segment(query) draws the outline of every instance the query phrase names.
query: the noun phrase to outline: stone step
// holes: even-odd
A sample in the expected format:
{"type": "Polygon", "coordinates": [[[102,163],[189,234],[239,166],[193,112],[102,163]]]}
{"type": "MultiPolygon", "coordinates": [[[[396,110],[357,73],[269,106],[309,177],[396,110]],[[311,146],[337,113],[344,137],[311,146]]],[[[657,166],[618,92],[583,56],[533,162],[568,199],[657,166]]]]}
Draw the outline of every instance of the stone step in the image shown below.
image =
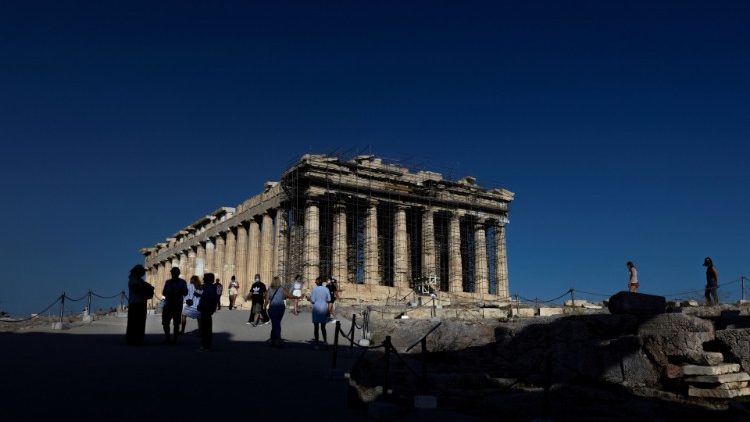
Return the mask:
{"type": "Polygon", "coordinates": [[[699,376],[685,377],[684,380],[689,383],[693,383],[720,384],[746,381],[750,381],[750,374],[743,372],[737,372],[739,373],[734,373],[718,375],[709,375],[699,376]]]}
{"type": "Polygon", "coordinates": [[[685,365],[682,367],[684,375],[688,376],[693,375],[719,375],[724,374],[735,373],[740,371],[740,364],[732,364],[726,363],[724,364],[716,365],[712,366],[692,365],[685,365]]]}
{"type": "Polygon", "coordinates": [[[710,389],[698,388],[691,386],[689,388],[688,395],[693,397],[714,398],[729,398],[741,396],[746,396],[750,395],[750,387],[739,388],[733,389],[726,389],[718,388],[710,389]]]}

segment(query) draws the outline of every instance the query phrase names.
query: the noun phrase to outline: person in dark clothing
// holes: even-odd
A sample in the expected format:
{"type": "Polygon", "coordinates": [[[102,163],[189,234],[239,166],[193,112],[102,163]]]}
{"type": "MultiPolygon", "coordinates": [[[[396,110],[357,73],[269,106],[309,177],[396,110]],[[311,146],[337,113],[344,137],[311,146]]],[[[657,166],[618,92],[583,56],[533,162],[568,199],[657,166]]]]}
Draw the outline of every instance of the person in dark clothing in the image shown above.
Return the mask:
{"type": "Polygon", "coordinates": [[[330,301],[328,305],[328,310],[329,318],[332,322],[336,322],[335,306],[335,302],[337,298],[338,292],[337,280],[331,277],[328,282],[326,286],[329,291],[330,295],[330,301]]]}
{"type": "Polygon", "coordinates": [[[146,273],[145,268],[141,265],[135,265],[130,271],[128,284],[129,292],[128,312],[126,334],[126,343],[129,345],[142,345],[145,334],[145,327],[147,312],[147,302],[153,295],[153,287],[142,278],[146,273]]]}
{"type": "Polygon", "coordinates": [[[262,317],[265,324],[268,320],[268,317],[264,315],[265,311],[265,302],[267,298],[267,289],[265,284],[261,280],[259,274],[255,274],[255,281],[251,286],[248,294],[247,299],[251,301],[251,311],[249,319],[247,323],[255,327],[260,324],[262,317]]]}
{"type": "Polygon", "coordinates": [[[203,279],[203,294],[198,305],[198,309],[200,313],[201,351],[207,351],[211,349],[212,345],[212,316],[217,308],[216,302],[218,301],[218,297],[216,289],[216,284],[214,284],[214,273],[205,273],[203,279]]]}
{"type": "Polygon", "coordinates": [[[177,267],[173,267],[170,272],[173,277],[166,281],[162,292],[164,299],[164,305],[162,315],[162,324],[166,338],[164,343],[176,344],[180,325],[184,298],[188,293],[187,284],[185,280],[179,277],[181,270],[177,267]],[[173,337],[170,343],[170,321],[173,321],[174,331],[173,337]]]}
{"type": "Polygon", "coordinates": [[[710,257],[706,257],[703,264],[706,268],[706,283],[705,292],[706,304],[707,306],[719,304],[718,293],[718,272],[714,266],[712,259],[710,257]]]}
{"type": "Polygon", "coordinates": [[[216,302],[217,304],[217,310],[221,310],[221,296],[223,292],[223,287],[221,283],[220,284],[220,279],[217,278],[215,283],[216,293],[218,298],[216,302]]]}

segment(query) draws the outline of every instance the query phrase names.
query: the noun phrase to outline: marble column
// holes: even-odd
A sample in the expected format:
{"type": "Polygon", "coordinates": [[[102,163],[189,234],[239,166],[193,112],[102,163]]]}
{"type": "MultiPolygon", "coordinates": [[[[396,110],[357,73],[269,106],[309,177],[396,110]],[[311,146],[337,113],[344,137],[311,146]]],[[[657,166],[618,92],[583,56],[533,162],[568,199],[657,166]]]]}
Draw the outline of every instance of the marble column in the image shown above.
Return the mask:
{"type": "Polygon", "coordinates": [[[319,251],[319,209],[316,201],[312,200],[306,202],[304,226],[303,274],[303,278],[307,288],[311,288],[319,275],[319,262],[320,258],[319,251]]]}
{"type": "Polygon", "coordinates": [[[268,211],[267,211],[262,214],[261,231],[261,246],[260,269],[261,280],[268,286],[270,286],[272,273],[273,255],[273,220],[268,211]]]}
{"type": "Polygon", "coordinates": [[[422,277],[428,277],[437,275],[436,269],[434,219],[434,211],[430,206],[423,209],[422,218],[422,277]]]}
{"type": "Polygon", "coordinates": [[[449,280],[449,290],[452,292],[463,292],[463,270],[460,246],[461,246],[460,231],[460,221],[461,215],[457,212],[453,212],[450,217],[449,226],[448,260],[449,280]]]}
{"type": "Polygon", "coordinates": [[[249,291],[249,287],[254,281],[254,276],[260,272],[260,255],[261,235],[259,222],[254,218],[249,221],[248,238],[248,250],[249,248],[247,270],[245,278],[246,284],[243,288],[242,292],[246,295],[249,291]]]}
{"type": "Polygon", "coordinates": [[[221,279],[221,284],[224,285],[224,291],[222,291],[221,296],[227,298],[222,301],[222,305],[225,303],[229,304],[229,279],[232,275],[228,276],[224,273],[224,237],[219,233],[216,237],[216,250],[214,253],[214,271],[216,272],[216,276],[221,279]]]}
{"type": "Polygon", "coordinates": [[[509,297],[509,283],[508,278],[507,255],[506,244],[505,225],[507,222],[507,218],[503,218],[502,220],[496,223],[495,228],[494,243],[495,257],[495,278],[497,286],[497,295],[505,298],[509,297]]]}
{"type": "Polygon", "coordinates": [[[156,286],[155,290],[155,294],[160,296],[163,289],[164,284],[167,278],[165,275],[165,265],[162,263],[158,263],[156,266],[157,281],[155,285],[156,286]]]}
{"type": "Polygon", "coordinates": [[[475,231],[475,286],[474,293],[484,294],[488,293],[488,266],[487,253],[486,230],[485,223],[481,221],[476,223],[474,227],[475,231]]]}
{"type": "MultiPolygon", "coordinates": [[[[235,271],[236,253],[236,237],[234,231],[230,227],[226,234],[226,241],[224,259],[224,265],[221,274],[220,278],[223,280],[227,280],[231,278],[235,271]]],[[[221,295],[225,296],[224,294],[221,295]]]]}
{"type": "Polygon", "coordinates": [[[236,227],[237,232],[236,239],[236,268],[233,274],[224,275],[226,278],[222,280],[222,285],[226,287],[230,282],[232,276],[235,276],[235,280],[239,283],[239,292],[244,292],[247,287],[246,279],[248,258],[248,241],[247,230],[244,224],[241,224],[236,227]]]}
{"type": "Polygon", "coordinates": [[[196,268],[196,259],[197,255],[195,249],[191,248],[188,252],[187,273],[185,278],[187,282],[192,276],[196,274],[195,272],[196,268]]]}
{"type": "MultiPolygon", "coordinates": [[[[188,279],[187,275],[188,261],[187,251],[181,251],[178,256],[178,267],[180,270],[180,277],[187,280],[188,279]]],[[[168,278],[171,277],[171,274],[164,275],[168,278]]]]}
{"type": "Polygon", "coordinates": [[[346,204],[340,203],[334,206],[332,245],[332,276],[340,282],[348,282],[347,247],[347,237],[346,204]]]}
{"type": "Polygon", "coordinates": [[[286,273],[287,253],[288,244],[287,240],[288,230],[288,216],[287,211],[283,206],[276,209],[275,240],[275,246],[273,272],[277,276],[281,277],[282,283],[289,281],[293,277],[286,273]]]}
{"type": "Polygon", "coordinates": [[[394,255],[393,259],[394,263],[394,286],[401,288],[409,288],[408,261],[408,244],[406,218],[406,210],[405,206],[397,205],[394,217],[393,231],[394,255]]]}
{"type": "Polygon", "coordinates": [[[365,284],[372,284],[377,285],[380,283],[379,260],[378,237],[377,214],[377,201],[372,201],[368,206],[365,223],[364,266],[364,278],[365,284]]]}
{"type": "Polygon", "coordinates": [[[203,279],[203,275],[205,274],[205,263],[206,257],[205,248],[203,244],[199,243],[196,248],[196,255],[195,274],[203,279]]]}
{"type": "Polygon", "coordinates": [[[205,246],[206,255],[205,268],[205,273],[215,273],[214,265],[215,253],[215,245],[212,239],[207,239],[205,246]]]}

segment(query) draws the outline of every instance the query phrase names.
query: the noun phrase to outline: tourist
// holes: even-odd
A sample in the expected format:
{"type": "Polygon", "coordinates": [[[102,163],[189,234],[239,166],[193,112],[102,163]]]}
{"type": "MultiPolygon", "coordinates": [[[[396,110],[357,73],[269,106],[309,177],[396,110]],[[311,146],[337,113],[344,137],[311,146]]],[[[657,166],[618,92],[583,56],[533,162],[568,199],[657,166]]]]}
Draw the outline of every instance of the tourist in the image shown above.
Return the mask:
{"type": "Polygon", "coordinates": [[[203,292],[198,307],[200,317],[199,322],[199,326],[201,337],[201,346],[200,351],[209,351],[212,346],[212,314],[216,311],[217,307],[216,303],[219,298],[217,291],[213,273],[205,273],[203,280],[203,292]]]}
{"type": "Polygon", "coordinates": [[[188,294],[188,290],[186,281],[179,277],[181,270],[177,267],[173,267],[170,271],[172,278],[166,281],[162,293],[164,300],[164,306],[162,314],[162,324],[166,338],[164,343],[176,344],[178,334],[180,325],[184,298],[188,294]],[[174,326],[174,335],[170,343],[170,321],[172,321],[174,326]]]}
{"type": "Polygon", "coordinates": [[[188,286],[188,293],[186,296],[182,312],[181,323],[181,334],[184,334],[186,326],[187,318],[195,319],[198,323],[198,327],[200,330],[200,313],[198,310],[198,306],[202,297],[203,291],[203,287],[199,276],[195,275],[190,278],[190,282],[188,286]]]}
{"type": "Polygon", "coordinates": [[[324,348],[327,348],[327,336],[325,324],[327,323],[328,313],[328,305],[331,299],[330,292],[327,288],[323,286],[323,277],[318,277],[315,282],[316,286],[313,289],[307,299],[312,303],[312,320],[314,327],[314,340],[315,348],[318,349],[319,339],[319,330],[322,331],[322,335],[324,344],[324,348]]]}
{"type": "Polygon", "coordinates": [[[703,264],[706,268],[706,283],[705,292],[706,304],[707,306],[719,304],[718,293],[718,272],[714,266],[712,259],[710,257],[706,257],[703,264]]]}
{"type": "Polygon", "coordinates": [[[255,327],[259,325],[261,321],[261,317],[264,311],[264,306],[267,300],[267,289],[265,285],[261,280],[259,274],[255,274],[255,282],[251,285],[250,290],[246,299],[251,301],[251,311],[248,323],[255,327]]]}
{"type": "Polygon", "coordinates": [[[142,279],[147,270],[141,265],[135,265],[130,271],[128,283],[129,294],[128,299],[127,325],[126,332],[126,344],[137,346],[142,344],[145,336],[145,327],[147,312],[147,301],[153,297],[154,287],[142,279]]]}
{"type": "Polygon", "coordinates": [[[220,284],[220,279],[217,278],[214,284],[216,292],[218,299],[216,302],[217,306],[216,308],[217,310],[221,310],[221,296],[223,292],[223,287],[221,283],[220,284]]]}
{"type": "Polygon", "coordinates": [[[337,298],[338,294],[337,280],[335,278],[331,277],[328,282],[326,287],[329,291],[330,295],[330,301],[328,307],[328,311],[329,317],[331,322],[336,322],[335,307],[335,302],[337,298]]]}
{"type": "Polygon", "coordinates": [[[628,286],[631,293],[636,293],[639,286],[637,275],[637,270],[635,266],[632,261],[628,261],[626,264],[628,268],[629,272],[629,282],[628,286]]]}
{"type": "Polygon", "coordinates": [[[272,326],[271,331],[270,338],[272,346],[277,347],[282,347],[281,330],[281,323],[285,310],[284,299],[294,299],[294,296],[288,293],[287,289],[281,286],[281,282],[279,276],[274,276],[271,283],[267,296],[268,298],[267,307],[272,326]]]}
{"type": "Polygon", "coordinates": [[[303,290],[304,283],[301,277],[301,275],[297,274],[294,279],[292,285],[292,292],[294,307],[293,314],[298,316],[299,312],[299,302],[303,295],[303,290]]]}
{"type": "Polygon", "coordinates": [[[235,303],[238,293],[240,287],[238,282],[236,281],[235,276],[232,276],[228,287],[229,289],[229,310],[233,310],[235,307],[235,303]]]}

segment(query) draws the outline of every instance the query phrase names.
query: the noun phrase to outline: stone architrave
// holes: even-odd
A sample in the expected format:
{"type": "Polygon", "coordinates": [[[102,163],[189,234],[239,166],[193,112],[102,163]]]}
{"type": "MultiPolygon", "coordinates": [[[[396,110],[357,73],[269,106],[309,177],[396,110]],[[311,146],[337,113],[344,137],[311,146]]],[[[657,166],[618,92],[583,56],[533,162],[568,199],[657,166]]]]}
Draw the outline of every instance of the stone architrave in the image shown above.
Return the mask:
{"type": "Polygon", "coordinates": [[[495,266],[494,264],[496,287],[496,294],[502,298],[509,298],[509,284],[507,260],[505,225],[509,221],[503,217],[500,221],[495,224],[494,246],[495,258],[495,266]]]}
{"type": "Polygon", "coordinates": [[[303,274],[303,276],[306,286],[312,286],[319,275],[319,261],[320,257],[319,252],[319,209],[316,201],[312,200],[308,200],[306,204],[304,226],[303,274]]]}
{"type": "Polygon", "coordinates": [[[434,210],[430,207],[424,207],[422,215],[422,277],[428,277],[436,275],[436,256],[435,243],[434,220],[434,210]]]}
{"type": "Polygon", "coordinates": [[[237,232],[236,239],[236,264],[235,271],[233,274],[229,274],[222,281],[222,286],[228,286],[232,276],[235,276],[235,280],[239,283],[239,287],[238,291],[243,293],[246,288],[245,277],[247,273],[248,249],[248,239],[247,230],[243,224],[236,227],[237,232]]]}
{"type": "Polygon", "coordinates": [[[394,217],[393,229],[394,255],[393,259],[394,263],[394,286],[401,288],[408,289],[409,285],[408,268],[408,245],[406,217],[406,210],[405,206],[397,205],[394,217]]]}
{"type": "Polygon", "coordinates": [[[380,280],[379,267],[378,233],[377,218],[377,202],[372,201],[368,206],[365,224],[364,265],[364,278],[365,284],[379,284],[380,280]]]}
{"type": "Polygon", "coordinates": [[[257,220],[254,218],[249,221],[248,236],[248,250],[249,248],[247,270],[245,277],[246,283],[241,291],[245,296],[249,291],[249,287],[254,281],[254,276],[260,272],[260,255],[261,235],[260,226],[257,220]]]}
{"type": "Polygon", "coordinates": [[[212,239],[207,239],[205,246],[206,255],[205,268],[205,273],[215,273],[214,267],[215,253],[215,245],[212,239]]]}
{"type": "Polygon", "coordinates": [[[340,282],[344,282],[348,281],[347,252],[347,236],[346,213],[346,208],[345,204],[336,204],[334,207],[333,228],[332,271],[333,277],[340,282]]]}
{"type": "MultiPolygon", "coordinates": [[[[221,274],[223,269],[225,254],[225,239],[220,232],[215,239],[215,243],[216,247],[214,261],[214,270],[215,276],[221,274]]],[[[229,288],[224,288],[223,291],[222,296],[228,296],[227,292],[229,288]]],[[[221,283],[225,286],[227,284],[221,283]]]]}
{"type": "Polygon", "coordinates": [[[196,256],[195,271],[195,275],[199,276],[202,279],[205,272],[205,260],[206,258],[205,249],[204,245],[199,243],[196,247],[196,256]]]}
{"type": "Polygon", "coordinates": [[[187,273],[184,278],[188,281],[194,274],[195,276],[195,271],[196,259],[197,255],[195,249],[191,248],[188,252],[187,273]]]}
{"type": "Polygon", "coordinates": [[[463,270],[460,246],[460,219],[461,215],[457,212],[453,212],[450,217],[449,226],[448,260],[449,262],[448,266],[449,290],[452,292],[463,292],[463,270]]]}
{"type": "Polygon", "coordinates": [[[261,246],[260,269],[261,280],[268,286],[269,286],[271,282],[273,259],[273,220],[269,213],[265,212],[262,216],[261,231],[261,246]]]}
{"type": "Polygon", "coordinates": [[[487,253],[486,228],[484,222],[479,222],[475,224],[475,280],[474,293],[480,293],[483,295],[488,293],[488,266],[487,253]]]}
{"type": "Polygon", "coordinates": [[[279,276],[283,282],[290,280],[290,276],[286,274],[287,253],[288,241],[287,243],[288,227],[288,215],[287,211],[283,206],[276,209],[275,226],[275,245],[273,270],[273,274],[279,276]]]}
{"type": "Polygon", "coordinates": [[[227,280],[231,278],[235,271],[236,259],[236,235],[231,227],[226,233],[226,242],[225,249],[224,264],[221,273],[220,280],[227,280]]]}

